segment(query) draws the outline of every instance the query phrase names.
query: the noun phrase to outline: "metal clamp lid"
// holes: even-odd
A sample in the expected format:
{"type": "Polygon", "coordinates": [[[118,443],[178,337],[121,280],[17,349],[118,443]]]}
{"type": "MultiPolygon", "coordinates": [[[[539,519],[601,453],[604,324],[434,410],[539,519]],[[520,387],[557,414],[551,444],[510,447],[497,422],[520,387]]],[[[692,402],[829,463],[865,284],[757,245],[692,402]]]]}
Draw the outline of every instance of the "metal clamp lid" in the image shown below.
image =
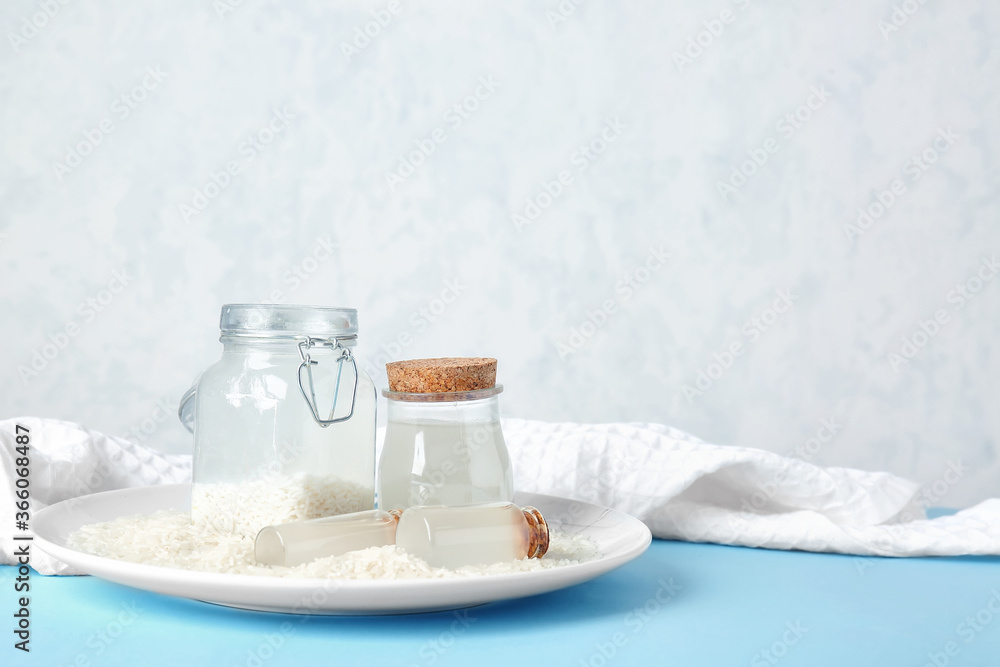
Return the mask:
{"type": "Polygon", "coordinates": [[[349,348],[342,346],[340,338],[328,339],[320,339],[308,337],[297,345],[302,362],[299,366],[297,374],[299,388],[317,424],[324,428],[332,424],[343,422],[351,418],[355,408],[359,375],[356,361],[349,348]],[[312,371],[312,366],[319,364],[310,357],[309,350],[316,346],[327,346],[331,344],[336,349],[340,349],[340,354],[336,361],[338,365],[337,377],[332,408],[328,419],[321,418],[318,409],[312,371]],[[334,417],[339,396],[340,384],[345,359],[350,362],[354,371],[354,381],[351,407],[350,411],[346,416],[339,418],[334,417]],[[308,377],[309,392],[307,393],[303,380],[303,369],[308,377]]]}
{"type": "MultiPolygon", "coordinates": [[[[349,336],[330,338],[319,338],[307,336],[279,336],[287,339],[297,341],[297,347],[301,362],[298,368],[297,375],[299,389],[316,423],[323,427],[349,420],[353,415],[355,409],[359,379],[359,373],[356,361],[350,349],[341,344],[345,341],[354,340],[356,336],[349,336]],[[312,359],[309,350],[315,347],[330,347],[341,352],[336,360],[338,368],[332,408],[327,419],[323,419],[319,413],[312,370],[319,362],[312,359]],[[350,362],[354,373],[354,379],[351,408],[346,417],[334,418],[338,402],[344,362],[350,362]],[[306,373],[307,381],[303,380],[303,369],[306,373]]],[[[178,407],[178,418],[189,432],[194,432],[196,398],[198,380],[183,396],[178,407]]]]}

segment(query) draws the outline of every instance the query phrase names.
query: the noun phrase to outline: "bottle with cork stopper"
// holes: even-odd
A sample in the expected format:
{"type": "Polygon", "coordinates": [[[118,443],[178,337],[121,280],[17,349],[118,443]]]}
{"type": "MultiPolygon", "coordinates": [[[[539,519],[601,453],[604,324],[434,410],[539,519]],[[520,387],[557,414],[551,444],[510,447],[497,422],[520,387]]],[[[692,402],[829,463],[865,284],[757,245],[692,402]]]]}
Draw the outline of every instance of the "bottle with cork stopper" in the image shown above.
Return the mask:
{"type": "Polygon", "coordinates": [[[381,510],[401,509],[417,505],[438,505],[451,506],[512,501],[513,482],[509,456],[500,426],[498,398],[503,386],[496,384],[497,360],[492,358],[437,358],[400,361],[386,364],[389,388],[382,391],[388,403],[386,436],[379,464],[378,505],[381,510]]]}
{"type": "Polygon", "coordinates": [[[540,558],[547,552],[549,544],[549,528],[541,513],[534,507],[518,507],[510,503],[488,503],[458,507],[427,506],[387,511],[375,510],[264,527],[255,539],[255,557],[258,564],[291,567],[329,556],[338,556],[355,550],[394,544],[403,551],[422,559],[431,566],[452,568],[512,561],[527,558],[540,558]]]}

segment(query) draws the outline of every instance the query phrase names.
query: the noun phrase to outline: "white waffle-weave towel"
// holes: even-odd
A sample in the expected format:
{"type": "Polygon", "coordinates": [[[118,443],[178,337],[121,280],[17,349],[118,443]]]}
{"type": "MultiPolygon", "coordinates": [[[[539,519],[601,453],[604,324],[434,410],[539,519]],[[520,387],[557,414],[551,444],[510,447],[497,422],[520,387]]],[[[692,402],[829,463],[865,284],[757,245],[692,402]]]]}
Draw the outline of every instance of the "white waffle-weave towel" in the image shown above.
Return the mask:
{"type": "MultiPolygon", "coordinates": [[[[1000,555],[1000,499],[989,500],[951,516],[927,520],[924,511],[926,499],[917,483],[887,473],[823,467],[761,450],[708,444],[678,430],[655,424],[571,424],[505,419],[503,425],[518,490],[561,496],[619,509],[644,521],[658,538],[761,547],[877,556],[1000,555]]],[[[3,477],[0,498],[0,526],[0,564],[13,564],[16,460],[15,423],[32,429],[31,478],[32,513],[48,505],[78,495],[126,487],[191,481],[191,456],[163,454],[127,440],[98,433],[75,424],[48,419],[26,418],[0,421],[0,467],[3,477]]],[[[66,565],[34,549],[31,564],[42,574],[73,574],[66,565]]]]}
{"type": "MultiPolygon", "coordinates": [[[[655,424],[558,424],[508,419],[503,426],[514,463],[517,489],[572,498],[618,509],[645,521],[655,537],[766,548],[881,556],[1000,555],[1000,499],[991,499],[953,515],[928,520],[924,511],[929,499],[918,483],[887,473],[821,466],[757,449],[707,444],[677,429],[655,424]]],[[[961,464],[957,461],[951,472],[960,480],[961,464]]]]}
{"type": "MultiPolygon", "coordinates": [[[[191,457],[187,455],[165,455],[128,440],[89,430],[77,424],[58,420],[26,417],[0,421],[0,551],[0,564],[17,564],[16,550],[23,543],[13,540],[14,534],[23,535],[16,527],[19,498],[15,495],[19,466],[16,438],[16,426],[21,425],[29,430],[28,468],[29,476],[30,516],[49,505],[78,496],[122,488],[158,484],[188,482],[191,478],[191,457]]],[[[31,566],[43,574],[78,574],[77,570],[33,547],[30,551],[31,566]]]]}

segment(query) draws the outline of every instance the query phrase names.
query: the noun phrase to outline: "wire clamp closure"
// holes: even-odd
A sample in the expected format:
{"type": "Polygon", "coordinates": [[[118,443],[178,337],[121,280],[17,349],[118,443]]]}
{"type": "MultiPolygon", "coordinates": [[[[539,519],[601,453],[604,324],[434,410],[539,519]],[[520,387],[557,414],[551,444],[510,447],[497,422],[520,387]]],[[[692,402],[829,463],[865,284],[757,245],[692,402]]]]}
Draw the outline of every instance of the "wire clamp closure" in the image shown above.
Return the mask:
{"type": "Polygon", "coordinates": [[[308,337],[300,340],[297,347],[301,362],[298,369],[298,385],[315,421],[322,427],[348,420],[353,416],[356,400],[359,375],[356,361],[349,348],[343,346],[340,338],[327,339],[308,337]],[[317,403],[312,367],[318,366],[319,362],[311,358],[310,350],[315,347],[332,347],[335,351],[339,350],[339,354],[336,360],[338,366],[334,394],[333,405],[327,419],[321,418],[317,403]],[[345,417],[334,418],[338,401],[343,370],[345,362],[349,362],[353,368],[354,378],[352,399],[350,411],[345,417]],[[306,383],[303,378],[303,370],[308,379],[306,383]],[[305,385],[308,384],[308,392],[305,385]]]}

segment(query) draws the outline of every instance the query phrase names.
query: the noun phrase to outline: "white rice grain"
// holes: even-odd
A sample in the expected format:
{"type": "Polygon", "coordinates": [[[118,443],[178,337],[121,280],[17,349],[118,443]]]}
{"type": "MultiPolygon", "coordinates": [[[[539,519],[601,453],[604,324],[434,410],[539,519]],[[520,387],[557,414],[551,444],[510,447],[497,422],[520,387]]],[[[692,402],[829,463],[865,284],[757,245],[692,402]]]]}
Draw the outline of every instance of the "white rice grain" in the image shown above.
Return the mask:
{"type": "Polygon", "coordinates": [[[481,566],[468,566],[455,570],[431,567],[426,562],[391,545],[366,549],[320,559],[294,567],[255,565],[253,533],[237,533],[202,522],[193,521],[190,513],[178,511],[161,511],[153,514],[124,517],[112,521],[84,526],[69,537],[68,547],[107,558],[158,566],[218,573],[284,577],[339,579],[398,579],[464,577],[538,570],[569,565],[595,559],[600,555],[593,541],[584,536],[551,531],[549,551],[540,559],[526,559],[481,566]]]}
{"type": "Polygon", "coordinates": [[[195,483],[192,488],[192,517],[195,525],[209,525],[220,531],[254,535],[265,526],[359,511],[373,508],[374,489],[336,478],[300,473],[295,475],[272,476],[239,483],[195,483]]]}

